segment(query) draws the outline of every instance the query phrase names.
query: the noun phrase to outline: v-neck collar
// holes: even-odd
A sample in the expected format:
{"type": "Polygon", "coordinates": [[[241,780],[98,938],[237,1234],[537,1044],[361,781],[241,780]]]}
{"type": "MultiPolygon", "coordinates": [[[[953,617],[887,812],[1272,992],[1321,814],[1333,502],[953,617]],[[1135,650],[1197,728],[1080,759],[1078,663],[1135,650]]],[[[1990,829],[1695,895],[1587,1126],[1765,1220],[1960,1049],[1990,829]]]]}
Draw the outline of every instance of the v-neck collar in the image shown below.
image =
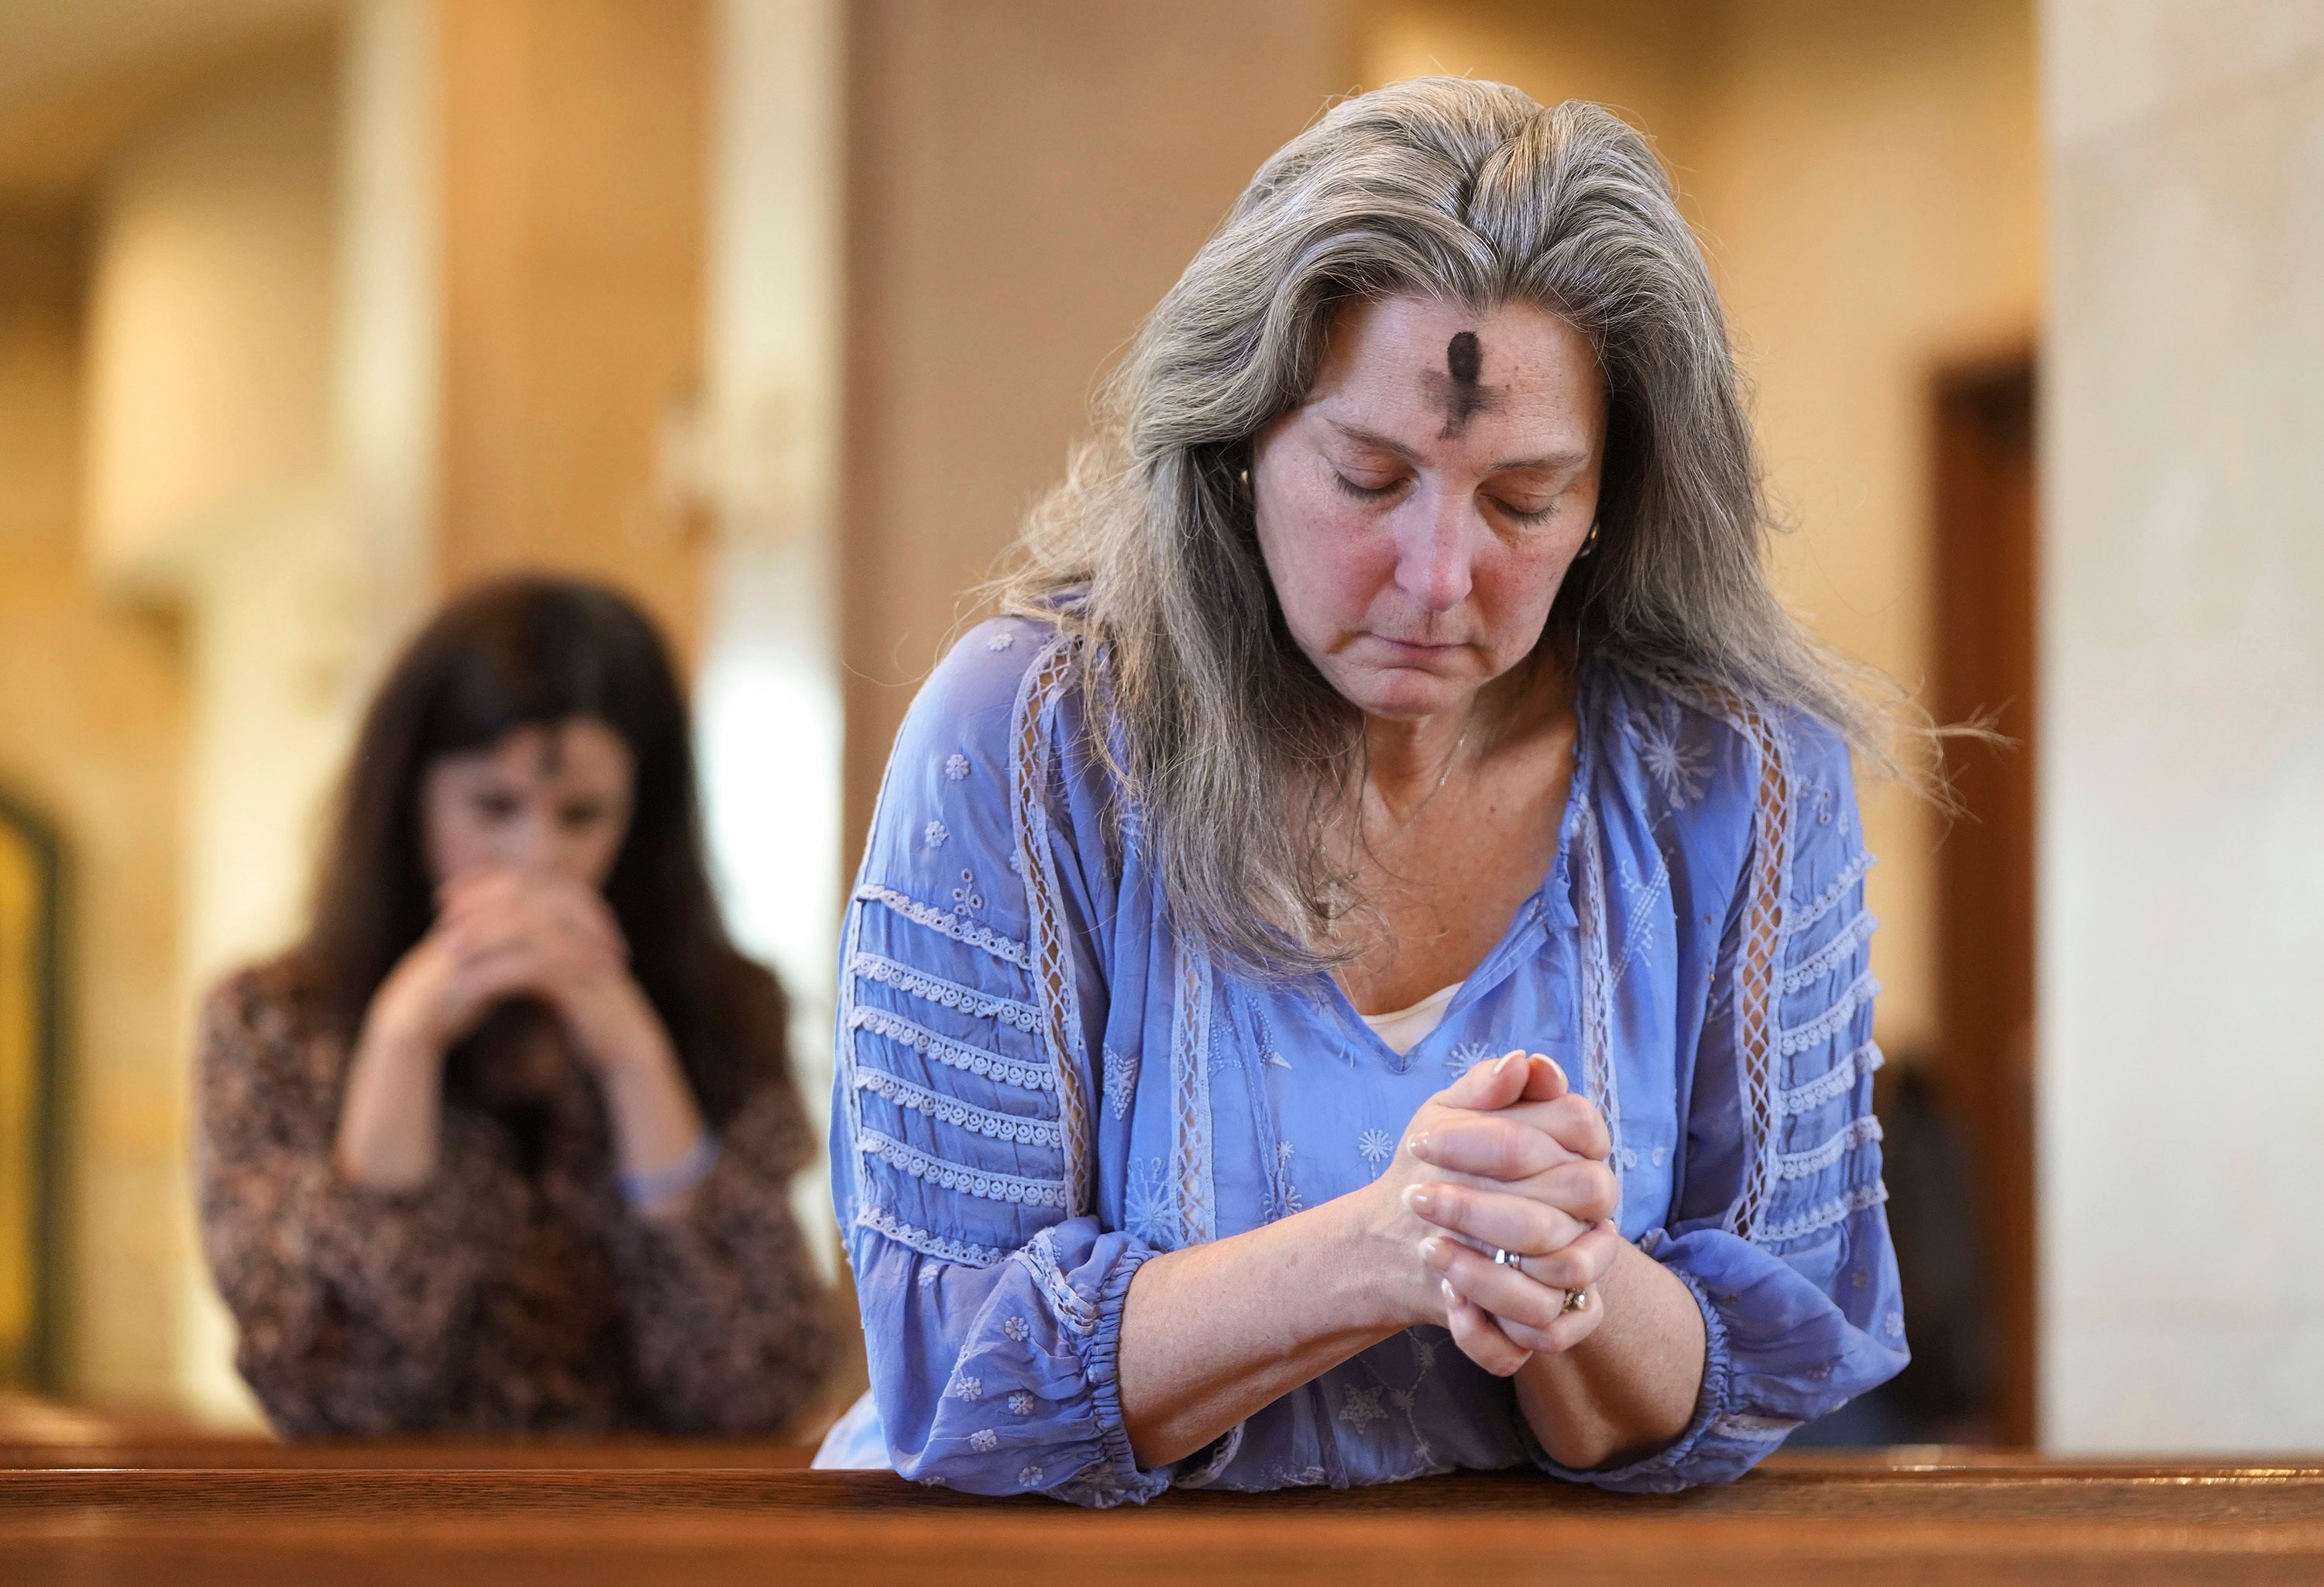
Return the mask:
{"type": "Polygon", "coordinates": [[[1519,904],[1499,939],[1460,984],[1434,1029],[1400,1055],[1367,1022],[1334,975],[1321,971],[1312,977],[1321,1004],[1333,1010],[1347,1035],[1398,1074],[1407,1070],[1416,1058],[1455,1025],[1465,1010],[1504,981],[1518,962],[1533,954],[1550,931],[1573,931],[1581,923],[1572,899],[1572,853],[1593,760],[1598,696],[1597,670],[1586,658],[1577,666],[1574,701],[1576,728],[1567,797],[1562,810],[1556,846],[1542,883],[1519,904]]]}

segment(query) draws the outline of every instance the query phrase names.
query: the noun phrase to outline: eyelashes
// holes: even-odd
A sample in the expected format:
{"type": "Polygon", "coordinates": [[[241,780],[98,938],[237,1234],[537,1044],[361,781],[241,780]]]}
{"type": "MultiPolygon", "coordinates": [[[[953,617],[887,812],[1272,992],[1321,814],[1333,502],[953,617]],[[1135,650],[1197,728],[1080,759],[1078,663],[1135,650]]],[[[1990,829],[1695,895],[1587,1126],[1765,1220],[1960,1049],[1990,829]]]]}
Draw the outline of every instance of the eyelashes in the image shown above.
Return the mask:
{"type": "Polygon", "coordinates": [[[1378,487],[1365,486],[1333,469],[1333,476],[1339,487],[1350,496],[1365,501],[1378,501],[1393,493],[1402,482],[1398,481],[1378,487]]]}
{"type": "MultiPolygon", "coordinates": [[[[1332,476],[1339,489],[1351,498],[1367,502],[1379,502],[1394,493],[1406,482],[1399,480],[1379,486],[1366,486],[1334,469],[1332,476]]],[[[1526,511],[1495,498],[1491,503],[1517,525],[1531,528],[1545,522],[1555,513],[1560,503],[1554,501],[1536,510],[1526,511]]]]}

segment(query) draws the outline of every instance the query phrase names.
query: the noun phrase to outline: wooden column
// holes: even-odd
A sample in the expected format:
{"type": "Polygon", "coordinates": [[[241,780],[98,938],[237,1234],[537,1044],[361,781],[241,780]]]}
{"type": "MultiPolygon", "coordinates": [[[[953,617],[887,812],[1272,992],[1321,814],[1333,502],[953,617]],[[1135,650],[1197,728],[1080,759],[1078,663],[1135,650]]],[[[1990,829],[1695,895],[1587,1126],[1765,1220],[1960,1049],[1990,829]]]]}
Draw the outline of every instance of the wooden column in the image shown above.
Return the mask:
{"type": "Polygon", "coordinates": [[[895,729],[976,586],[1014,539],[1028,503],[1061,475],[1095,380],[1218,222],[1260,161],[1350,86],[1352,53],[1337,0],[1174,0],[1169,5],[1092,5],[1082,0],[865,0],[850,9],[849,271],[841,550],[847,729],[844,851],[852,872],[895,729]]]}
{"type": "Polygon", "coordinates": [[[703,577],[701,537],[657,487],[657,444],[665,420],[690,399],[697,383],[702,333],[710,36],[703,0],[457,0],[442,7],[445,160],[443,488],[438,563],[447,589],[511,567],[554,567],[603,577],[640,597],[690,661],[698,638],[703,577]]]}

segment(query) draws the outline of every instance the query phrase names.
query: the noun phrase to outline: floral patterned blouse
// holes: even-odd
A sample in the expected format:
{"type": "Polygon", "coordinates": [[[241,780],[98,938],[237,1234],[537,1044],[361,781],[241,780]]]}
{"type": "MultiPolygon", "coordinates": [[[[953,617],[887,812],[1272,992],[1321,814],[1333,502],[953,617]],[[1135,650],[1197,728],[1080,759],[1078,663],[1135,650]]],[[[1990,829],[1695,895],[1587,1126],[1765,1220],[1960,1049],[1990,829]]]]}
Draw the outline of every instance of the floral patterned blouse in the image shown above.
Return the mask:
{"type": "Polygon", "coordinates": [[[203,1237],[216,1280],[240,1328],[237,1364],[278,1429],[289,1436],[434,1433],[588,1435],[622,1430],[735,1435],[774,1431],[815,1394],[831,1344],[824,1298],[788,1205],[787,1182],[812,1153],[812,1137],[788,1078],[771,1071],[718,1133],[719,1159],[684,1213],[668,1223],[633,1214],[616,1189],[613,1152],[596,1085],[577,1063],[565,1063],[557,1089],[521,1110],[481,1107],[447,1086],[438,1175],[410,1194],[381,1194],[346,1183],[331,1162],[348,1049],[318,1021],[285,962],[233,976],[209,1000],[201,1026],[198,1157],[203,1237]]]}
{"type": "Polygon", "coordinates": [[[1131,811],[1111,860],[1104,829],[1111,787],[1080,734],[1074,643],[1037,622],[1006,618],[972,632],[925,687],[899,736],[845,927],[833,1150],[835,1185],[866,1328],[872,1389],[827,1439],[819,1464],[889,1465],[908,1477],[984,1493],[1038,1490],[1087,1505],[1149,1498],[1174,1482],[1243,1490],[1368,1483],[1531,1462],[1561,1478],[1620,1490],[1665,1490],[1738,1476],[1802,1424],[1894,1375],[1907,1359],[1877,1146],[1865,853],[1845,745],[1819,723],[1707,689],[1683,699],[1596,663],[1583,667],[1572,788],[1550,872],[1425,1038],[1399,1056],[1370,1030],[1329,977],[1266,984],[1233,973],[1173,934],[1131,811]],[[1620,1469],[1563,1470],[1532,1438],[1508,1384],[1469,1362],[1440,1326],[1405,1330],[1270,1404],[1193,1458],[1140,1469],[1122,1423],[1116,1350],[1130,1278],[1152,1254],[1247,1231],[1358,1188],[1381,1172],[1412,1112],[1469,1065],[1518,1045],[1554,1055],[1600,1105],[1612,1129],[1623,1234],[1682,1279],[1702,1306],[1709,1348],[1697,1413],[1675,1444],[1620,1469]]]}

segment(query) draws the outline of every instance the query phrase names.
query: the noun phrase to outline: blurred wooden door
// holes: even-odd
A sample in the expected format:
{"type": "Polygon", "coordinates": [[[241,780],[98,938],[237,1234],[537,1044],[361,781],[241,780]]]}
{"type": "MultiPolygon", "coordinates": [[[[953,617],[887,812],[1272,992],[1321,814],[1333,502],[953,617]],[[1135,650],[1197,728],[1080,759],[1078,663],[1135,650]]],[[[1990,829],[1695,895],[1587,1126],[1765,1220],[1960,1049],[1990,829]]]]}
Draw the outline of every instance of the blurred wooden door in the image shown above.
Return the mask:
{"type": "Polygon", "coordinates": [[[1932,704],[1941,721],[1959,723],[1984,712],[2015,747],[1964,746],[1948,757],[1964,816],[1953,823],[1939,852],[1939,1020],[1945,1093],[1970,1135],[1990,1282],[1987,1296],[1996,1350],[1993,1433],[2006,1444],[2035,1442],[2035,1241],[2034,1190],[2032,1048],[2034,987],[2034,804],[2037,551],[2034,364],[2028,355],[1946,373],[1936,390],[1937,654],[1932,704]]]}
{"type": "Polygon", "coordinates": [[[51,1386],[49,1320],[53,1311],[52,1169],[50,1125],[54,1099],[58,1021],[59,867],[57,844],[48,827],[5,798],[0,798],[0,1389],[51,1386]]]}

